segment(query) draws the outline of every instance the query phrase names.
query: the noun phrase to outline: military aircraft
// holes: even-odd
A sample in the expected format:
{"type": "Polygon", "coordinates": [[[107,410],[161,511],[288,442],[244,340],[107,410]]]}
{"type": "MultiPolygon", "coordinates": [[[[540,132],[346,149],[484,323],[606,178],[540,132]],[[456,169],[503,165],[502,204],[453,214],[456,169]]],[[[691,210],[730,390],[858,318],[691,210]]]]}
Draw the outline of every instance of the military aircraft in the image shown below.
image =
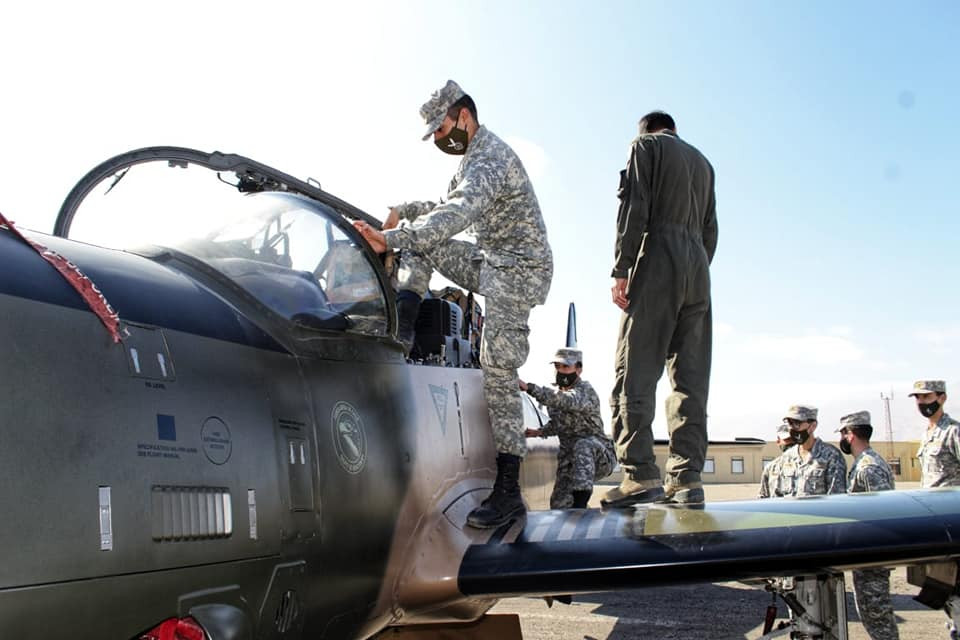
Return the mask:
{"type": "MultiPolygon", "coordinates": [[[[174,640],[407,637],[518,638],[517,619],[487,615],[499,597],[522,594],[548,596],[667,584],[797,576],[779,591],[795,610],[794,637],[845,637],[841,571],[855,566],[952,562],[960,553],[960,494],[951,489],[805,499],[710,504],[697,508],[663,504],[616,511],[582,510],[536,512],[492,531],[465,527],[466,514],[489,492],[495,473],[495,456],[475,350],[483,312],[470,294],[440,295],[425,302],[417,327],[417,358],[408,361],[395,337],[396,313],[387,269],[349,224],[353,219],[377,220],[318,187],[241,156],[156,146],[122,154],[92,169],[67,196],[51,235],[20,229],[7,218],[0,219],[0,385],[4,389],[0,415],[4,567],[0,575],[0,638],[98,638],[174,640]],[[171,176],[165,188],[125,192],[141,172],[171,176]],[[197,170],[228,199],[199,194],[193,176],[197,170]]],[[[945,599],[955,588],[956,571],[940,584],[945,599]]],[[[528,403],[530,427],[543,419],[528,403]]]]}

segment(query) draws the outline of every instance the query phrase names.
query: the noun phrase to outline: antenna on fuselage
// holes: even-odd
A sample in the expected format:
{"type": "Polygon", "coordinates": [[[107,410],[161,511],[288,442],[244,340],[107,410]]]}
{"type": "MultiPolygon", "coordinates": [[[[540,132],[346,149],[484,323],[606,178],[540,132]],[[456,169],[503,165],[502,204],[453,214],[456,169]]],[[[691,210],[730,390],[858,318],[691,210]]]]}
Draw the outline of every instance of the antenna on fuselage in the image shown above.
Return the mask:
{"type": "Polygon", "coordinates": [[[575,306],[573,302],[569,303],[566,341],[566,348],[577,348],[577,341],[576,318],[575,306]]]}

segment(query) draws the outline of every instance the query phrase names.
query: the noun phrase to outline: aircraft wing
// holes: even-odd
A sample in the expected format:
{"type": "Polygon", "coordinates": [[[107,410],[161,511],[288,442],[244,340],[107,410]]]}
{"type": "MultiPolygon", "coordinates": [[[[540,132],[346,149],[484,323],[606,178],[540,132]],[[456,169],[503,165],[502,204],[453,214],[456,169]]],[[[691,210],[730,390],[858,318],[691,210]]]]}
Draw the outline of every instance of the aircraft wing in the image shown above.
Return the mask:
{"type": "Polygon", "coordinates": [[[700,506],[656,505],[616,511],[582,510],[530,512],[524,524],[495,531],[486,542],[470,545],[462,561],[458,578],[460,592],[468,596],[546,595],[600,591],[658,585],[752,579],[764,577],[832,573],[863,565],[901,565],[940,560],[960,555],[960,488],[939,489],[713,503],[700,506]]]}

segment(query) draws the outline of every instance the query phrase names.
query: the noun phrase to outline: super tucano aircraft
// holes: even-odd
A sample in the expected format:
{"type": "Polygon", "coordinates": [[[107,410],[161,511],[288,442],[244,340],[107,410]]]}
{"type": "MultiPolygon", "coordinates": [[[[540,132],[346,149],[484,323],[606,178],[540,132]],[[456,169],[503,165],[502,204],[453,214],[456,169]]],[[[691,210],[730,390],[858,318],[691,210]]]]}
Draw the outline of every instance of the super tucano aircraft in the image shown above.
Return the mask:
{"type": "MultiPolygon", "coordinates": [[[[696,508],[656,504],[620,511],[579,510],[538,512],[493,531],[465,527],[466,514],[489,492],[495,473],[495,456],[476,358],[483,313],[469,292],[446,291],[425,302],[418,322],[415,359],[408,361],[395,337],[396,314],[387,269],[353,229],[350,219],[377,220],[320,188],[240,156],[160,146],[122,154],[96,167],[68,194],[51,235],[22,230],[4,217],[0,222],[0,417],[0,454],[3,568],[0,574],[0,637],[190,640],[404,637],[520,637],[517,619],[486,614],[499,597],[523,594],[549,596],[667,584],[795,577],[772,583],[793,610],[792,637],[845,638],[842,571],[855,566],[947,563],[934,602],[954,592],[960,544],[960,494],[954,489],[707,504],[696,508]],[[167,186],[124,197],[141,173],[171,175],[167,186]],[[196,171],[218,188],[217,197],[199,194],[196,171]]],[[[528,404],[528,421],[542,419],[528,404]]]]}

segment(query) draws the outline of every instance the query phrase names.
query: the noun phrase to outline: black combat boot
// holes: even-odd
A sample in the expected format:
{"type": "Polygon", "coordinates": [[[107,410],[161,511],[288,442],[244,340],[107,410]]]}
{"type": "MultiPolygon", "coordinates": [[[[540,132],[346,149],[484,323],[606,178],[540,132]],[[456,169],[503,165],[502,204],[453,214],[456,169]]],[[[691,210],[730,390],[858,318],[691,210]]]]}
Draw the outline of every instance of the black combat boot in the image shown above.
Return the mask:
{"type": "Polygon", "coordinates": [[[467,518],[467,524],[476,528],[493,528],[523,516],[526,510],[520,491],[519,476],[521,457],[505,453],[499,453],[497,459],[497,475],[493,490],[489,496],[477,508],[470,512],[467,518]]]}
{"type": "Polygon", "coordinates": [[[573,501],[572,508],[579,509],[584,509],[588,507],[589,500],[592,494],[592,490],[572,491],[573,501]]]}
{"type": "Polygon", "coordinates": [[[421,297],[413,291],[405,290],[400,290],[397,296],[397,307],[398,325],[397,336],[399,341],[403,344],[405,355],[409,356],[414,346],[415,334],[415,327],[421,302],[421,297]]]}

